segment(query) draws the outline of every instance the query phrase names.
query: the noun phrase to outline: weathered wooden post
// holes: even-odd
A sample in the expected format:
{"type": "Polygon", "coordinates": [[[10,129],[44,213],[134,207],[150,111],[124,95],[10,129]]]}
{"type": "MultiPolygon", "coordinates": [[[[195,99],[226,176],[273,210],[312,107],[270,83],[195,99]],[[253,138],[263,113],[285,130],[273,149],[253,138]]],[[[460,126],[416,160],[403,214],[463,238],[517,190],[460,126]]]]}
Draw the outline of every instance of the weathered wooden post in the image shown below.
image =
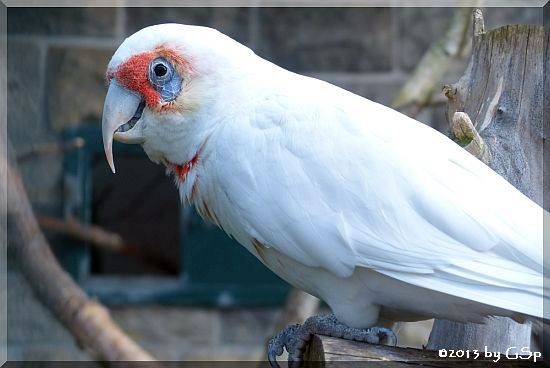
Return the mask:
{"type": "MultiPolygon", "coordinates": [[[[448,99],[448,117],[452,137],[468,151],[483,161],[538,204],[543,205],[543,186],[550,188],[550,182],[543,180],[543,155],[544,133],[550,134],[550,96],[543,96],[544,84],[550,88],[550,78],[545,78],[544,64],[550,65],[550,32],[545,32],[543,26],[531,25],[510,25],[486,32],[481,11],[477,8],[474,12],[472,57],[464,75],[456,84],[445,86],[444,92],[448,99]]],[[[426,348],[433,350],[444,349],[483,350],[504,352],[510,347],[531,347],[531,325],[515,323],[511,318],[490,318],[485,325],[436,320],[426,348]]],[[[462,364],[453,359],[441,358],[433,351],[376,346],[315,335],[307,351],[306,362],[367,361],[387,361],[393,361],[393,366],[397,367],[437,360],[444,366],[456,366],[462,364]]],[[[529,366],[533,361],[501,361],[498,365],[529,366]]],[[[472,362],[472,366],[486,366],[487,361],[477,360],[472,362]]],[[[546,201],[546,210],[550,208],[550,201],[546,201]]],[[[548,158],[546,168],[550,167],[548,158]]]]}
{"type": "MultiPolygon", "coordinates": [[[[530,198],[542,206],[543,195],[543,61],[550,62],[549,54],[544,51],[549,39],[542,26],[532,25],[511,25],[485,32],[481,10],[475,9],[474,14],[474,28],[472,56],[464,76],[456,83],[444,88],[448,100],[448,117],[454,137],[468,150],[482,160],[530,198]]],[[[486,347],[491,351],[504,351],[510,347],[530,347],[531,328],[529,324],[519,324],[507,318],[493,318],[483,325],[436,320],[428,344],[429,349],[482,349],[486,347]]]]}

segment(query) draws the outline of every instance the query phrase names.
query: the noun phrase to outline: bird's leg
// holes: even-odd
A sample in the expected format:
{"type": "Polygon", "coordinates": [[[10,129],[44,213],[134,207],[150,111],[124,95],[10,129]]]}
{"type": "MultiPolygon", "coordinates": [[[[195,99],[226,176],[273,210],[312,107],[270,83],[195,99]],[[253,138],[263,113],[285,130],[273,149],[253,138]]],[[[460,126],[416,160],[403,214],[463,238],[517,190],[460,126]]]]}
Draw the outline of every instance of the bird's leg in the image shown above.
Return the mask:
{"type": "Polygon", "coordinates": [[[334,314],[329,314],[325,315],[318,315],[308,318],[302,325],[296,324],[288,326],[270,340],[268,344],[268,359],[272,368],[279,367],[275,357],[282,355],[284,347],[288,353],[288,363],[289,367],[300,367],[303,362],[303,354],[308,343],[314,334],[318,334],[374,344],[378,344],[385,341],[388,345],[396,345],[397,340],[395,334],[391,329],[382,327],[373,327],[365,329],[361,329],[349,327],[338,321],[334,314]]]}

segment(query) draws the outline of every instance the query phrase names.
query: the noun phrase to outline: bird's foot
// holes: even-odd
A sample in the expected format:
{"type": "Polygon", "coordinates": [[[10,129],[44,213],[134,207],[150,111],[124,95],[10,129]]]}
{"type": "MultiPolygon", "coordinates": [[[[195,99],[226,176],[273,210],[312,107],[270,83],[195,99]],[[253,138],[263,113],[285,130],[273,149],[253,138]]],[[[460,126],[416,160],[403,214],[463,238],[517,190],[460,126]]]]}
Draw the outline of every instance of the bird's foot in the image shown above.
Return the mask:
{"type": "Polygon", "coordinates": [[[334,314],[320,315],[309,317],[302,325],[296,324],[288,326],[270,340],[268,344],[268,359],[271,367],[275,368],[279,367],[275,357],[282,355],[284,347],[288,353],[288,367],[300,367],[303,362],[303,355],[306,348],[313,335],[317,334],[374,344],[386,343],[395,346],[397,341],[396,336],[391,329],[382,327],[374,327],[363,329],[351,328],[338,321],[334,314]]]}

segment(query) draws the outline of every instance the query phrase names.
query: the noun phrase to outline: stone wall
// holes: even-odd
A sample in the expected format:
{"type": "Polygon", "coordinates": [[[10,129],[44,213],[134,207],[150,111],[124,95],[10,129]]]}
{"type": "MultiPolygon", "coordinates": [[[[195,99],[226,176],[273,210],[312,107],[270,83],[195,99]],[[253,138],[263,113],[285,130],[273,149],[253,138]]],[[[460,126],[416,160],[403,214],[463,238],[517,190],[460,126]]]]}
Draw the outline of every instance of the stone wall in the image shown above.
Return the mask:
{"type": "MultiPolygon", "coordinates": [[[[174,22],[203,25],[214,27],[252,48],[258,54],[286,68],[323,79],[383,104],[389,104],[428,47],[442,34],[454,11],[449,8],[197,8],[8,8],[8,134],[17,151],[22,152],[39,143],[60,141],[63,127],[75,124],[94,124],[100,121],[105,90],[104,70],[114,50],[126,36],[145,26],[163,22],[174,22]]],[[[270,333],[276,313],[274,308],[228,310],[150,306],[134,306],[112,310],[114,317],[126,331],[159,358],[169,360],[192,359],[253,359],[262,351],[264,338],[270,333]]],[[[10,360],[89,359],[88,355],[77,347],[69,335],[36,300],[15,266],[11,263],[8,277],[9,291],[8,352],[10,360]]],[[[26,163],[21,169],[32,201],[38,211],[60,215],[62,195],[62,170],[60,157],[45,157],[26,163]]],[[[538,9],[494,9],[485,10],[486,28],[513,23],[542,23],[542,11],[538,9]]],[[[418,118],[424,122],[436,126],[444,126],[443,109],[426,109],[418,118]]],[[[466,65],[463,61],[441,83],[456,81],[466,65]]]]}

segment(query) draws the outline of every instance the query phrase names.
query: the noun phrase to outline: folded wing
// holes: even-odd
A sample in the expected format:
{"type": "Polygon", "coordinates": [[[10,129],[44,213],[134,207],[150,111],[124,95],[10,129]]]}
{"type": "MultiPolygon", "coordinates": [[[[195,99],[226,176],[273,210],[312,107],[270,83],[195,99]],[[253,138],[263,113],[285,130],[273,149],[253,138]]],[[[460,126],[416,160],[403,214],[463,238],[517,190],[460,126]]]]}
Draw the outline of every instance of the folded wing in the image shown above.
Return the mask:
{"type": "Polygon", "coordinates": [[[247,225],[249,235],[308,266],[322,267],[341,277],[349,277],[357,266],[370,268],[405,282],[518,312],[541,317],[543,292],[542,231],[543,210],[486,166],[440,133],[386,107],[346,94],[341,101],[319,101],[320,95],[312,105],[288,106],[281,102],[264,116],[256,115],[256,121],[242,122],[250,153],[248,157],[235,157],[241,170],[228,185],[242,200],[234,204],[247,225]],[[278,107],[282,112],[274,114],[278,107]]]}

